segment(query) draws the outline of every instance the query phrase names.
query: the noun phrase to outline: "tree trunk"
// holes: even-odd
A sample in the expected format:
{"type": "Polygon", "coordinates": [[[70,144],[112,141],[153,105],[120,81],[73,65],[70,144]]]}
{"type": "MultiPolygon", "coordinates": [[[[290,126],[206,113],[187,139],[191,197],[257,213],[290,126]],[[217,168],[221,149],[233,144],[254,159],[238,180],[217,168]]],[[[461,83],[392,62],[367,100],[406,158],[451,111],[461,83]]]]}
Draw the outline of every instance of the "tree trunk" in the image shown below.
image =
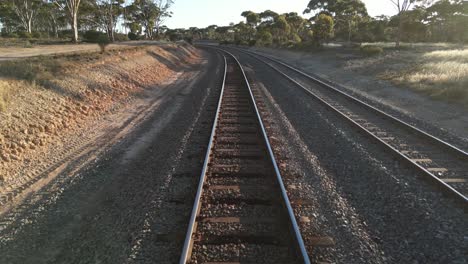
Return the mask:
{"type": "Polygon", "coordinates": [[[352,43],[351,42],[352,30],[352,25],[350,20],[348,23],[348,44],[352,43]]]}
{"type": "Polygon", "coordinates": [[[400,44],[402,31],[402,24],[403,26],[402,16],[401,11],[398,17],[398,26],[396,38],[396,42],[395,46],[396,48],[400,48],[400,44]]]}
{"type": "Polygon", "coordinates": [[[77,19],[77,15],[74,11],[72,14],[72,22],[73,38],[73,42],[77,43],[79,38],[78,37],[78,28],[77,19]]]}
{"type": "Polygon", "coordinates": [[[32,19],[30,19],[32,18],[28,19],[28,24],[27,29],[28,33],[32,33],[32,19]]]}
{"type": "Polygon", "coordinates": [[[110,4],[110,11],[109,13],[110,19],[108,27],[110,32],[109,33],[110,41],[113,42],[115,41],[114,34],[114,25],[113,12],[112,8],[113,6],[111,2],[110,4]]]}

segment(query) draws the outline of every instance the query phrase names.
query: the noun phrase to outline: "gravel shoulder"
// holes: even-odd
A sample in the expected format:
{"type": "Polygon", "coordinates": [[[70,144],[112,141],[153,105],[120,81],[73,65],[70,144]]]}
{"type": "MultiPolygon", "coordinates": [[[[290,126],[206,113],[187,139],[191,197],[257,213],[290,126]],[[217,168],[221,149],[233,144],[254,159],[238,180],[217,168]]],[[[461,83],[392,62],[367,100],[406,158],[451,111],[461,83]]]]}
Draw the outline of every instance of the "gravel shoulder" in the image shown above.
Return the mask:
{"type": "Polygon", "coordinates": [[[269,129],[270,140],[274,142],[274,151],[280,163],[290,199],[302,201],[293,205],[296,216],[300,221],[302,231],[321,237],[330,237],[334,242],[334,246],[326,247],[307,247],[315,263],[325,262],[334,263],[467,263],[466,251],[467,243],[467,224],[465,211],[454,204],[452,200],[446,198],[409,167],[396,161],[393,156],[364,136],[353,127],[297,89],[266,66],[247,55],[234,51],[240,58],[248,73],[250,79],[266,103],[272,125],[269,129]]]}
{"type": "MultiPolygon", "coordinates": [[[[468,149],[468,111],[465,107],[433,99],[423,94],[418,93],[406,88],[396,86],[389,82],[378,78],[378,74],[382,69],[378,70],[376,64],[364,70],[357,71],[347,66],[356,59],[356,55],[345,50],[331,50],[313,53],[295,52],[283,50],[260,48],[254,48],[253,51],[262,52],[276,57],[299,68],[308,73],[327,80],[339,88],[375,106],[450,142],[464,149],[468,149]]],[[[380,67],[386,66],[382,62],[380,67]]],[[[399,65],[392,65],[393,68],[399,65]]]]}

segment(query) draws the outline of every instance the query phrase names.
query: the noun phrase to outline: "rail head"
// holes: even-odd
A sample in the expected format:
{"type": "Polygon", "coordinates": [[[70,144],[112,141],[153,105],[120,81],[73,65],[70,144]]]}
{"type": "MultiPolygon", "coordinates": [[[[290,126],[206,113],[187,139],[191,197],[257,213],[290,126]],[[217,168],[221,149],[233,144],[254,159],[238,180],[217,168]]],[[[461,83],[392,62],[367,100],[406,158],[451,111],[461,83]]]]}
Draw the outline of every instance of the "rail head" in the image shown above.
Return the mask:
{"type": "Polygon", "coordinates": [[[227,73],[227,60],[225,55],[223,55],[224,63],[224,73],[221,90],[214,121],[206,154],[201,174],[193,207],[188,227],[181,256],[179,262],[181,264],[187,263],[190,253],[193,241],[192,242],[192,237],[196,222],[196,218],[199,213],[200,209],[201,202],[200,200],[203,193],[203,188],[206,178],[206,174],[211,154],[217,126],[224,92],[227,73]]]}
{"type": "Polygon", "coordinates": [[[297,244],[298,248],[300,252],[303,263],[309,264],[311,263],[308,255],[307,250],[300,231],[297,221],[295,217],[294,212],[287,194],[286,188],[285,188],[279,168],[277,163],[270,143],[269,138],[264,125],[259,111],[249,82],[246,74],[239,60],[233,54],[228,51],[221,49],[228,54],[235,60],[241,71],[245,82],[250,94],[251,98],[256,114],[258,120],[260,125],[263,137],[272,163],[274,168],[278,183],[280,187],[283,200],[285,204],[297,244]]]}

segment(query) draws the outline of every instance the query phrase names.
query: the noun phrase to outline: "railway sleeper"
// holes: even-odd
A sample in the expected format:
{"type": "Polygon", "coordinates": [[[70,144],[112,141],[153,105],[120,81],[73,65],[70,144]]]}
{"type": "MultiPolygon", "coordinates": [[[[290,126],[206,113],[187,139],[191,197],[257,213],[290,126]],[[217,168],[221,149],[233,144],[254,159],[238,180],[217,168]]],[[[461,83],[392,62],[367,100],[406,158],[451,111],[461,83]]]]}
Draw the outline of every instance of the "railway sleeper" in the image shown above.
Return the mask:
{"type": "MultiPolygon", "coordinates": [[[[257,231],[252,230],[254,233],[243,233],[220,235],[216,235],[204,234],[194,239],[195,243],[209,245],[238,244],[246,244],[267,245],[288,246],[288,243],[278,234],[274,235],[270,234],[261,234],[257,231]]],[[[223,230],[216,230],[222,233],[226,232],[223,230]]]]}

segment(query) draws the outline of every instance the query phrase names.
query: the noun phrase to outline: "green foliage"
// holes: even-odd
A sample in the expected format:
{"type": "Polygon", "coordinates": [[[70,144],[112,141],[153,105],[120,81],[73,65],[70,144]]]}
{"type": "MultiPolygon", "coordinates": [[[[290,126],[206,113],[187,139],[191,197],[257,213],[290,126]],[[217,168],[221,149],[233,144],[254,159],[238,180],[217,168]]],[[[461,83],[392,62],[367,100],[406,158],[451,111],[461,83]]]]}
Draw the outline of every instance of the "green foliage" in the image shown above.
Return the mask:
{"type": "Polygon", "coordinates": [[[103,39],[102,36],[106,36],[107,37],[105,33],[94,30],[87,30],[83,35],[84,40],[91,43],[99,43],[99,41],[103,39]]]}
{"type": "Polygon", "coordinates": [[[42,84],[60,74],[62,68],[60,63],[56,60],[50,57],[38,57],[35,58],[24,60],[6,61],[0,62],[0,77],[14,78],[27,81],[33,84],[38,83],[42,84]]]}
{"type": "Polygon", "coordinates": [[[28,39],[32,38],[32,34],[28,32],[22,31],[18,33],[18,35],[19,37],[24,39],[28,39]]]}
{"type": "Polygon", "coordinates": [[[99,45],[101,53],[102,54],[104,53],[107,47],[111,42],[107,35],[100,35],[97,39],[97,44],[99,45]]]}
{"type": "Polygon", "coordinates": [[[322,13],[315,19],[314,30],[314,38],[318,44],[321,44],[330,40],[333,36],[334,21],[332,17],[331,16],[324,13],[322,13]]]}
{"type": "Polygon", "coordinates": [[[114,33],[114,41],[126,41],[130,40],[128,36],[129,35],[118,33],[114,33]]]}
{"type": "Polygon", "coordinates": [[[32,34],[32,38],[41,38],[42,36],[42,34],[41,33],[36,31],[37,32],[33,32],[32,34]]]}
{"type": "Polygon", "coordinates": [[[272,45],[273,41],[273,37],[271,33],[265,30],[261,30],[257,35],[257,44],[259,44],[262,46],[268,46],[272,45]]]}
{"type": "Polygon", "coordinates": [[[136,33],[130,32],[129,31],[128,35],[127,35],[130,40],[138,40],[139,38],[139,37],[136,33]]]}
{"type": "Polygon", "coordinates": [[[379,55],[383,53],[383,48],[378,46],[372,45],[363,45],[365,46],[361,46],[360,49],[361,53],[362,53],[367,56],[374,56],[379,55]]]}

